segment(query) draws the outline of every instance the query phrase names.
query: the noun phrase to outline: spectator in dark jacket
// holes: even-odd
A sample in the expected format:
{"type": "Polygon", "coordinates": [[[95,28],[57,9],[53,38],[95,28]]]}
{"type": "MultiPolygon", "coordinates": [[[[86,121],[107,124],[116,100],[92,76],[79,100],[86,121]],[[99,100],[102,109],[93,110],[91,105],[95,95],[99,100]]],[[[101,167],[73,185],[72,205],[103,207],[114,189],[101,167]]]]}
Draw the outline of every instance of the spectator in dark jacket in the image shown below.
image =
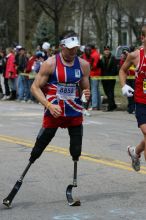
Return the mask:
{"type": "MultiPolygon", "coordinates": [[[[115,58],[112,54],[109,46],[105,46],[104,48],[104,52],[102,57],[100,61],[101,73],[102,76],[113,76],[117,75],[117,66],[115,58]]],[[[104,92],[107,97],[108,101],[108,106],[106,111],[112,111],[116,109],[117,107],[116,103],[115,105],[114,91],[116,80],[114,79],[109,79],[105,80],[102,80],[102,83],[104,92]]]]}
{"type": "Polygon", "coordinates": [[[28,58],[27,60],[25,48],[21,47],[19,50],[18,64],[17,68],[18,74],[18,101],[27,101],[26,98],[27,91],[26,80],[27,80],[25,76],[23,74],[25,71],[27,64],[28,58]]]}

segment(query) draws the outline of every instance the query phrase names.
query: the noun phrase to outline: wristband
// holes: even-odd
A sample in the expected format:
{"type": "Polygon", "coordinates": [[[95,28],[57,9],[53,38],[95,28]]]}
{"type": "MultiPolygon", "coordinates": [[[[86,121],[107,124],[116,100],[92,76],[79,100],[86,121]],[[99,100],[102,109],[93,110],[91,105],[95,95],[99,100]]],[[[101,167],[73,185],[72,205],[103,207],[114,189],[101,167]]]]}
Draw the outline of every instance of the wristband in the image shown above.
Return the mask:
{"type": "Polygon", "coordinates": [[[49,109],[51,105],[51,102],[48,101],[47,105],[47,109],[49,109]]]}

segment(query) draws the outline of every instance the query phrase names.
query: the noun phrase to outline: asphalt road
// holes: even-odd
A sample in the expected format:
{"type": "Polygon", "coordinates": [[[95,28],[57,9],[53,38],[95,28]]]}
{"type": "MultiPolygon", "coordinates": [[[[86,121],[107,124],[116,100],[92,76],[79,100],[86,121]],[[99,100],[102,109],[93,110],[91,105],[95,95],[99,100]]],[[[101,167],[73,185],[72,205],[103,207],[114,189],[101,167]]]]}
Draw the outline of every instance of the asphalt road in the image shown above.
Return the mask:
{"type": "Polygon", "coordinates": [[[141,160],[142,167],[139,173],[134,172],[131,167],[130,159],[127,154],[126,149],[126,145],[135,145],[141,140],[142,135],[137,127],[135,116],[123,111],[106,112],[100,111],[93,111],[91,117],[85,117],[84,122],[84,133],[82,157],[78,163],[78,187],[73,190],[73,196],[81,198],[81,207],[71,207],[67,204],[65,192],[68,184],[72,183],[73,175],[73,163],[68,151],[69,141],[68,133],[66,129],[59,129],[56,135],[39,160],[34,163],[28,172],[24,180],[22,187],[14,199],[12,204],[12,208],[9,209],[3,206],[2,201],[8,194],[21,174],[28,162],[29,156],[37,134],[41,126],[43,111],[42,105],[2,101],[0,103],[0,198],[1,202],[0,207],[0,220],[96,220],[146,220],[146,168],[143,156],[141,160]]]}

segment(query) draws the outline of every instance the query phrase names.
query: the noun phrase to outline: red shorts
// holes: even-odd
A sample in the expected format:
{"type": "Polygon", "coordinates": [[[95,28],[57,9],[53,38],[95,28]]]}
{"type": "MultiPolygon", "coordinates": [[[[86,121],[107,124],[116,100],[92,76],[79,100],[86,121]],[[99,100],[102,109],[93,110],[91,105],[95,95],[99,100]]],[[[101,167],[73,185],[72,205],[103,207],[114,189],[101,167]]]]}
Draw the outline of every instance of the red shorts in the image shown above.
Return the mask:
{"type": "Polygon", "coordinates": [[[61,116],[57,118],[55,118],[52,116],[44,116],[43,121],[43,127],[46,128],[58,128],[56,127],[66,128],[68,127],[81,125],[83,121],[83,116],[75,117],[63,117],[61,116]]]}

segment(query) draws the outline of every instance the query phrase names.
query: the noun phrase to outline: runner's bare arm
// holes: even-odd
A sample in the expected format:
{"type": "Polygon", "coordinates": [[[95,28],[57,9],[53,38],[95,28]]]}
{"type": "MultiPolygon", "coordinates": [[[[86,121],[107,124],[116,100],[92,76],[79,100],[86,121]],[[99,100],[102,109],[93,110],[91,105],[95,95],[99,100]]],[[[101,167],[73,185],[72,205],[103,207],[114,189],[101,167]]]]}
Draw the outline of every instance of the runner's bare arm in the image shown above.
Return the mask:
{"type": "Polygon", "coordinates": [[[137,56],[136,52],[137,53],[136,51],[132,53],[129,53],[124,63],[120,69],[119,74],[119,78],[121,86],[122,87],[126,84],[127,74],[129,68],[132,64],[136,64],[134,62],[136,56],[137,56]]]}
{"type": "Polygon", "coordinates": [[[49,60],[49,59],[43,63],[38,74],[37,74],[33,83],[31,87],[31,91],[33,95],[40,103],[46,107],[48,106],[48,102],[46,98],[41,89],[43,88],[43,87],[47,82],[52,71],[52,64],[49,60]]]}
{"type": "Polygon", "coordinates": [[[60,106],[55,104],[51,104],[46,98],[43,92],[42,91],[43,86],[45,86],[48,81],[49,77],[54,71],[56,63],[56,60],[54,55],[53,57],[51,57],[46,61],[43,63],[39,72],[36,76],[36,77],[32,85],[31,90],[32,93],[40,103],[48,109],[49,109],[51,114],[56,118],[60,116],[61,114],[61,110],[60,106]]]}
{"type": "Polygon", "coordinates": [[[89,79],[90,67],[89,63],[84,60],[80,58],[80,63],[83,74],[83,76],[80,82],[80,87],[83,92],[84,93],[87,100],[89,100],[90,96],[90,88],[89,79]]]}

